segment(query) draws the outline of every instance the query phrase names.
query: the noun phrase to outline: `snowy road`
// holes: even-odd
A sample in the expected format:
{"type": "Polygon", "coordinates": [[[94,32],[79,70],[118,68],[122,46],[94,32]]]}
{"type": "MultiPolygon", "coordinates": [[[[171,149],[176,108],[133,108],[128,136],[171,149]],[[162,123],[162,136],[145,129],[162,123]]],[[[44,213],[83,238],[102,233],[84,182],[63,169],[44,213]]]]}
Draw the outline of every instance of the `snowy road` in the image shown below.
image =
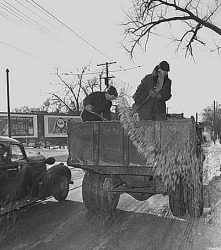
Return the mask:
{"type": "Polygon", "coordinates": [[[89,249],[93,250],[108,249],[119,250],[150,249],[175,250],[179,249],[183,250],[194,249],[211,249],[211,243],[207,240],[203,234],[204,223],[202,218],[198,220],[190,219],[188,215],[180,219],[172,216],[168,206],[168,196],[155,195],[146,201],[138,201],[126,194],[121,195],[117,210],[111,218],[103,218],[88,213],[82,202],[81,187],[83,172],[78,169],[72,169],[72,175],[74,184],[70,186],[71,190],[67,199],[64,203],[59,203],[52,199],[32,207],[24,209],[17,213],[17,219],[13,224],[9,222],[4,223],[1,231],[4,238],[1,242],[0,249],[10,250],[39,249],[68,249],[85,250],[89,249]]]}
{"type": "MultiPolygon", "coordinates": [[[[167,196],[157,195],[153,196],[145,201],[137,201],[127,194],[122,194],[116,211],[111,218],[104,218],[100,216],[90,214],[86,209],[82,201],[81,188],[82,180],[84,174],[82,170],[71,168],[74,184],[70,186],[70,191],[66,202],[59,203],[52,199],[48,200],[37,205],[26,208],[19,211],[8,220],[6,217],[1,224],[0,233],[0,249],[9,250],[43,249],[62,250],[76,249],[77,250],[99,250],[103,249],[116,250],[154,249],[155,250],[213,250],[221,249],[221,228],[215,227],[205,220],[205,215],[199,219],[191,219],[187,214],[181,218],[173,217],[169,208],[167,196]]],[[[63,160],[67,157],[61,149],[56,151],[57,160],[63,160]]],[[[50,157],[52,151],[45,150],[50,157]]]]}

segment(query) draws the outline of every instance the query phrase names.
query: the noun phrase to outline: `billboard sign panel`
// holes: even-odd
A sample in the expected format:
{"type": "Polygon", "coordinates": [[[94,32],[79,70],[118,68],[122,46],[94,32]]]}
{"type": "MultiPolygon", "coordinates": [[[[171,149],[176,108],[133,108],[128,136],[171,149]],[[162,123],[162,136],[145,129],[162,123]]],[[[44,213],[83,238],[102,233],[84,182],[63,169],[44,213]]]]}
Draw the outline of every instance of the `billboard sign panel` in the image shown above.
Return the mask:
{"type": "Polygon", "coordinates": [[[81,121],[81,117],[79,116],[67,116],[49,115],[45,115],[44,117],[44,121],[45,137],[67,137],[67,123],[69,119],[73,119],[77,121],[81,121]]]}
{"type": "MultiPolygon", "coordinates": [[[[11,124],[11,136],[14,138],[25,138],[36,137],[38,136],[37,125],[37,115],[21,114],[10,114],[11,124]]],[[[4,136],[8,136],[8,118],[7,114],[0,114],[0,135],[4,136]]]]}

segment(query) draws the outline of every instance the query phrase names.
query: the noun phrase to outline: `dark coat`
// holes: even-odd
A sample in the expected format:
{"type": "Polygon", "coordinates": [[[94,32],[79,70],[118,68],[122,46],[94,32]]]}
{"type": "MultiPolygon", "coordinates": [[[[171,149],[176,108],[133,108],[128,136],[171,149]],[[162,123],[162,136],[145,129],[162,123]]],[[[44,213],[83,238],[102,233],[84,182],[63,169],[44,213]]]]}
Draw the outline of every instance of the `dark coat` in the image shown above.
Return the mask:
{"type": "MultiPolygon", "coordinates": [[[[164,80],[164,81],[162,89],[158,92],[161,96],[160,100],[152,97],[150,97],[145,103],[139,110],[139,115],[141,120],[162,120],[166,119],[166,104],[165,102],[171,98],[171,81],[167,76],[164,80]]],[[[152,74],[150,74],[145,76],[142,80],[135,93],[133,96],[134,102],[135,100],[136,107],[139,107],[149,95],[150,90],[153,90],[155,86],[155,82],[152,74]]]]}
{"type": "MultiPolygon", "coordinates": [[[[108,120],[111,120],[110,111],[111,105],[112,107],[112,102],[105,99],[105,92],[94,92],[89,95],[83,100],[83,105],[84,107],[89,104],[91,104],[94,108],[94,112],[100,115],[103,115],[104,118],[108,120]]],[[[83,121],[101,121],[102,119],[95,115],[85,110],[82,111],[81,117],[83,121]]]]}

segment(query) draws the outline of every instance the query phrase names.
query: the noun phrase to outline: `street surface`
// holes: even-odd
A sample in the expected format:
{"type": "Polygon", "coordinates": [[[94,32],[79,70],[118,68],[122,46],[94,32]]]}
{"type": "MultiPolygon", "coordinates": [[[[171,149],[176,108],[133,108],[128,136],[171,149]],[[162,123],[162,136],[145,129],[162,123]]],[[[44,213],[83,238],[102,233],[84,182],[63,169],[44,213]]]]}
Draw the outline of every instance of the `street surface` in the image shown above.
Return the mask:
{"type": "Polygon", "coordinates": [[[84,174],[83,170],[71,168],[74,184],[70,186],[70,190],[69,195],[66,201],[59,203],[52,199],[40,203],[20,210],[12,214],[0,219],[0,249],[9,250],[43,249],[64,250],[74,249],[79,250],[99,250],[103,249],[118,250],[152,249],[173,250],[200,250],[205,249],[210,250],[221,249],[221,228],[216,227],[209,221],[205,215],[199,219],[192,219],[187,214],[181,218],[173,217],[168,206],[168,196],[156,195],[145,201],[138,201],[126,194],[122,194],[116,211],[111,217],[107,218],[89,213],[82,202],[81,187],[82,179],[84,174]]]}

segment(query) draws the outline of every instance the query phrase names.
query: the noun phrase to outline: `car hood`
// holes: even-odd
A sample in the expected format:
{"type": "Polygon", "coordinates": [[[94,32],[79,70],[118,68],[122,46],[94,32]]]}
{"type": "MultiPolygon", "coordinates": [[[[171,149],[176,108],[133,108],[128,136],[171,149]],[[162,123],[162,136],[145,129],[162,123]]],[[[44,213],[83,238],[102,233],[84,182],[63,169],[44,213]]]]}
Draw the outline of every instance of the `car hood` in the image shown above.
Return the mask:
{"type": "Polygon", "coordinates": [[[36,155],[34,156],[29,156],[28,159],[29,163],[32,164],[40,163],[45,161],[47,159],[42,155],[36,155]]]}

